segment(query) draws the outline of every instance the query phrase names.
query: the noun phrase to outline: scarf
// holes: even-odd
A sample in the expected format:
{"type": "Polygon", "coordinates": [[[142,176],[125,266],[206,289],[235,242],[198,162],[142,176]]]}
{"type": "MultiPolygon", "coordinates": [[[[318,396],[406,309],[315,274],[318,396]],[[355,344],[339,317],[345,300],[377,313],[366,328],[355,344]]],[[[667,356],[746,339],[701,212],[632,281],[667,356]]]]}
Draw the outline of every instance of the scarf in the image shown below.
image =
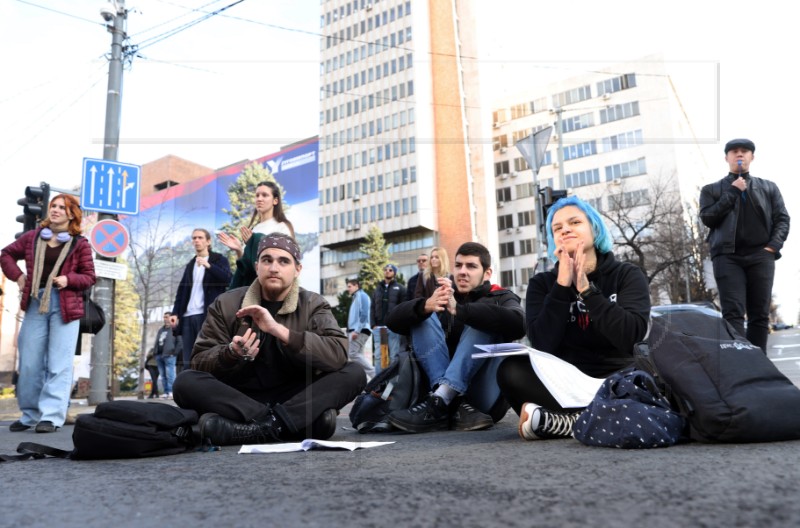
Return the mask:
{"type": "MultiPolygon", "coordinates": [[[[39,314],[46,314],[49,310],[49,306],[52,290],[52,282],[60,269],[73,243],[75,237],[70,237],[70,240],[63,244],[58,258],[45,284],[45,291],[39,307],[39,314]]],[[[47,244],[45,240],[40,240],[37,235],[36,242],[33,274],[31,285],[31,297],[38,300],[38,285],[41,281],[41,275],[44,263],[44,257],[47,244]]]]}

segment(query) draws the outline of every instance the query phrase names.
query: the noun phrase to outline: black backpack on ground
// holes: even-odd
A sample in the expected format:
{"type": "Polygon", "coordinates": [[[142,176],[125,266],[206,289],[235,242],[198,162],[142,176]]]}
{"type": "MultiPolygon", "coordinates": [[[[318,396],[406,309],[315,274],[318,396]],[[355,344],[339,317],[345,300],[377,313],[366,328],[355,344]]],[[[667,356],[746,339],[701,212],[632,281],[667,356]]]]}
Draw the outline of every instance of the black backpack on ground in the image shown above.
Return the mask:
{"type": "Polygon", "coordinates": [[[705,442],[761,442],[800,439],[800,390],[774,366],[761,349],[739,336],[730,324],[722,318],[696,312],[679,312],[652,317],[650,329],[645,341],[636,345],[634,351],[637,367],[653,375],[662,391],[690,424],[689,438],[705,442]]]}
{"type": "Polygon", "coordinates": [[[82,414],[77,417],[72,435],[74,447],[73,451],[65,451],[42,445],[28,442],[21,443],[17,450],[20,455],[1,457],[7,461],[49,456],[79,460],[137,458],[177,454],[193,448],[197,444],[190,428],[199,421],[196,411],[183,409],[164,403],[120,400],[100,403],[93,414],[82,414]]]}
{"type": "Polygon", "coordinates": [[[396,359],[387,367],[370,380],[361,394],[356,397],[349,415],[352,425],[361,433],[387,432],[395,429],[388,422],[388,414],[394,410],[407,409],[425,399],[429,391],[429,382],[412,351],[407,350],[399,353],[396,359]]]}

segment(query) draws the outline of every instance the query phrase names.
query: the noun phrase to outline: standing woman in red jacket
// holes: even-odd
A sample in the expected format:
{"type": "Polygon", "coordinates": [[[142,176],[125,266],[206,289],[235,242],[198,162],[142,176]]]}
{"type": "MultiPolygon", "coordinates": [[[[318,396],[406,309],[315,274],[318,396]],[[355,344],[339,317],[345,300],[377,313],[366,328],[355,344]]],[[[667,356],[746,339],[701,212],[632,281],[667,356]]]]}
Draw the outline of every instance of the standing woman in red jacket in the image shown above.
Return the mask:
{"type": "Polygon", "coordinates": [[[95,284],[95,274],[90,245],[84,237],[80,236],[82,215],[77,199],[71,195],[61,194],[50,200],[48,215],[39,228],[27,232],[2,250],[0,265],[8,278],[17,282],[22,293],[20,306],[25,315],[18,338],[19,372],[16,393],[22,416],[8,427],[11,432],[18,432],[34,427],[37,433],[54,432],[65,423],[73,378],[73,358],[79,332],[80,320],[84,313],[82,292],[95,284]],[[26,274],[16,264],[24,258],[26,274]]]}

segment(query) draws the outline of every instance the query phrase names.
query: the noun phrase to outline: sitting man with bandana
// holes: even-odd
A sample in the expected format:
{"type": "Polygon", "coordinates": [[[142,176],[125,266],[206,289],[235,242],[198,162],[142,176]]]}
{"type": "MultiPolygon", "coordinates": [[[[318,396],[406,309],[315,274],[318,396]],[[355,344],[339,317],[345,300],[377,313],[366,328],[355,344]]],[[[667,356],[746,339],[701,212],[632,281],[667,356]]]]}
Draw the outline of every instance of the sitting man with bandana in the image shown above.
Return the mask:
{"type": "Polygon", "coordinates": [[[328,439],[335,433],[337,412],[353,399],[366,385],[366,375],[360,365],[348,362],[348,339],[339,327],[324,297],[299,287],[298,278],[302,269],[300,250],[292,237],[272,232],[259,241],[256,264],[257,278],[250,286],[231,290],[219,296],[210,307],[205,321],[192,351],[191,370],[184,371],[174,380],[174,400],[180,407],[195,410],[201,415],[199,425],[201,441],[215,445],[237,445],[299,440],[305,438],[328,439]]]}

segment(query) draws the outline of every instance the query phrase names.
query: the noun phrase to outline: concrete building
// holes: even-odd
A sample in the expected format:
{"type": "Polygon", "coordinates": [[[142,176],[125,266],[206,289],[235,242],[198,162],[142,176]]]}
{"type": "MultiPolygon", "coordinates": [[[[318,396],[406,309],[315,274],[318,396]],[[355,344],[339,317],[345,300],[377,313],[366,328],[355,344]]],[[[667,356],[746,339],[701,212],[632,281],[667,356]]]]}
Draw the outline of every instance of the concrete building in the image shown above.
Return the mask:
{"type": "Polygon", "coordinates": [[[514,144],[534,132],[552,126],[553,132],[537,177],[539,188],[568,189],[570,195],[576,195],[589,202],[602,212],[623,207],[635,215],[637,208],[646,208],[652,199],[653,187],[697,175],[697,168],[686,151],[697,151],[687,132],[687,123],[682,113],[675,111],[676,97],[661,57],[647,57],[640,60],[591,72],[546,86],[536,87],[494,104],[492,124],[500,261],[498,283],[513,288],[523,297],[529,278],[537,271],[544,269],[545,262],[537,262],[540,239],[544,241],[540,256],[546,256],[546,240],[535,231],[537,204],[534,174],[514,144]]]}
{"type": "Polygon", "coordinates": [[[475,240],[493,248],[497,243],[491,167],[491,152],[481,128],[489,126],[481,115],[474,17],[468,1],[441,2],[437,0],[321,0],[319,189],[322,293],[332,300],[345,289],[345,278],[358,274],[359,247],[372,224],[379,228],[390,245],[392,260],[407,279],[416,272],[415,257],[433,246],[444,246],[452,255],[462,241],[475,240]]]}

